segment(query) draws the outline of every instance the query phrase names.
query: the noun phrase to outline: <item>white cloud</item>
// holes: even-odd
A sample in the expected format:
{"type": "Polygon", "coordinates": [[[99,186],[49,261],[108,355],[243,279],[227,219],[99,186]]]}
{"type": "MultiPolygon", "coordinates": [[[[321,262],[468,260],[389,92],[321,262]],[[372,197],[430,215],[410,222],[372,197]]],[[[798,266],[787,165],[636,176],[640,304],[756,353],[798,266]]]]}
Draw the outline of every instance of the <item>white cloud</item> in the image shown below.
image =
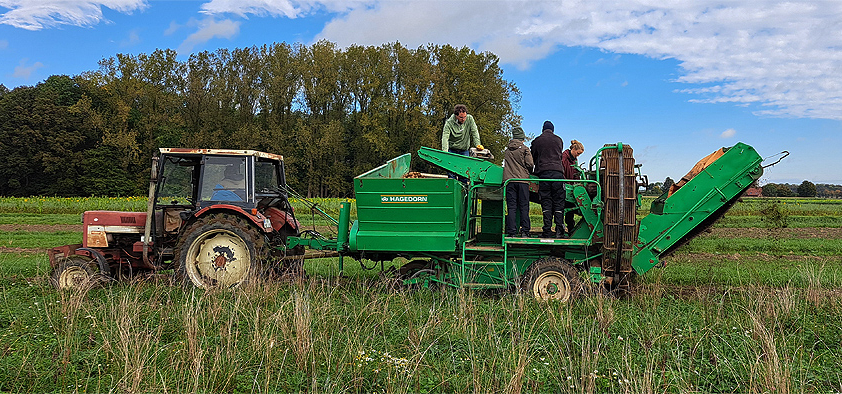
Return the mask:
{"type": "Polygon", "coordinates": [[[122,41],[121,40],[120,47],[130,47],[135,45],[141,42],[139,33],[139,29],[133,29],[128,33],[128,37],[122,41]]]}
{"type": "Polygon", "coordinates": [[[321,11],[340,13],[323,28],[317,39],[325,38],[346,47],[351,44],[376,45],[397,40],[409,47],[444,43],[495,52],[503,63],[527,69],[532,62],[548,56],[563,46],[588,46],[619,54],[639,54],[658,59],[676,59],[682,69],[675,82],[689,85],[677,91],[688,93],[690,101],[760,107],[758,115],[842,119],[842,35],[838,34],[842,18],[842,1],[809,2],[681,0],[628,0],[510,1],[481,0],[460,2],[416,1],[340,2],[312,0],[212,0],[201,7],[206,14],[264,15],[294,18],[321,11]]]}
{"type": "Polygon", "coordinates": [[[177,31],[182,27],[181,25],[174,21],[171,21],[171,22],[168,28],[164,31],[164,35],[167,36],[174,34],[177,31]]]}
{"type": "Polygon", "coordinates": [[[245,17],[249,14],[260,16],[268,16],[296,18],[322,10],[329,12],[345,12],[372,3],[372,1],[346,0],[212,0],[201,6],[202,12],[211,15],[228,13],[245,17]]]}
{"type": "Polygon", "coordinates": [[[730,128],[721,133],[720,138],[726,139],[734,137],[736,134],[736,130],[732,128],[730,128]]]}
{"type": "Polygon", "coordinates": [[[19,62],[19,65],[15,67],[12,77],[15,78],[25,79],[29,79],[32,73],[38,69],[45,66],[40,62],[36,62],[33,64],[28,66],[27,63],[29,59],[25,58],[19,62]]]}
{"type": "Polygon", "coordinates": [[[203,44],[214,38],[230,38],[239,33],[239,29],[241,22],[237,21],[226,20],[216,21],[211,17],[201,21],[191,20],[190,24],[198,25],[199,29],[195,32],[187,37],[176,51],[181,54],[190,54],[195,46],[203,44]]]}
{"type": "Polygon", "coordinates": [[[95,25],[103,20],[102,6],[119,12],[128,13],[146,8],[146,0],[0,0],[0,8],[10,9],[4,13],[0,14],[0,24],[5,24],[15,27],[30,30],[35,30],[62,25],[85,26],[95,25]]]}

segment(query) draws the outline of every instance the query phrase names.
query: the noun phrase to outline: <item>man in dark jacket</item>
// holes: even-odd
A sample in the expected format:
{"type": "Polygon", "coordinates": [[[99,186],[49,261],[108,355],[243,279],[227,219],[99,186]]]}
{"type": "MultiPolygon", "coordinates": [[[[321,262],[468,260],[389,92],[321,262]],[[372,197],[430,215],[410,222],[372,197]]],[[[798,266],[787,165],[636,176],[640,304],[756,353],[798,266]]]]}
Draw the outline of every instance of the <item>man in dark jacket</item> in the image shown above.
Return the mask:
{"type": "MultiPolygon", "coordinates": [[[[512,237],[520,235],[528,238],[531,227],[529,215],[529,189],[527,181],[511,181],[506,186],[505,192],[507,205],[506,228],[506,235],[512,237]],[[520,214],[520,231],[518,231],[518,224],[515,217],[520,214]]],[[[512,138],[509,142],[504,153],[503,172],[503,179],[524,179],[529,177],[533,167],[533,159],[529,148],[524,145],[525,133],[521,127],[517,126],[512,129],[512,138]]]]}
{"type": "MultiPolygon", "coordinates": [[[[564,170],[562,162],[563,142],[561,138],[554,134],[554,126],[549,120],[544,122],[542,134],[532,141],[531,148],[535,166],[534,171],[537,176],[542,179],[564,179],[564,170]]],[[[553,181],[539,182],[539,195],[542,208],[543,218],[542,238],[563,237],[565,233],[563,221],[563,213],[565,201],[565,191],[563,182],[553,181]],[[552,225],[554,219],[556,224],[556,228],[553,232],[552,225]]]]}

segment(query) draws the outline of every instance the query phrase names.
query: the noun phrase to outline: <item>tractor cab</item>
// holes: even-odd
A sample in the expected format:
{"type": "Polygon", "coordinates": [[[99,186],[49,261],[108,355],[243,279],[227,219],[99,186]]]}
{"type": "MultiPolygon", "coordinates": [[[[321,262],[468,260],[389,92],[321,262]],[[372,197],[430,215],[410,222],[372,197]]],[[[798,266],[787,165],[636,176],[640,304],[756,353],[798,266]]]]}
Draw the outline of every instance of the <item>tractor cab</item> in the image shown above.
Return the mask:
{"type": "Polygon", "coordinates": [[[200,209],[218,204],[228,204],[247,209],[256,208],[261,200],[287,196],[282,188],[285,184],[283,156],[249,150],[191,149],[162,148],[159,162],[158,181],[155,204],[163,206],[181,206],[200,209]]]}

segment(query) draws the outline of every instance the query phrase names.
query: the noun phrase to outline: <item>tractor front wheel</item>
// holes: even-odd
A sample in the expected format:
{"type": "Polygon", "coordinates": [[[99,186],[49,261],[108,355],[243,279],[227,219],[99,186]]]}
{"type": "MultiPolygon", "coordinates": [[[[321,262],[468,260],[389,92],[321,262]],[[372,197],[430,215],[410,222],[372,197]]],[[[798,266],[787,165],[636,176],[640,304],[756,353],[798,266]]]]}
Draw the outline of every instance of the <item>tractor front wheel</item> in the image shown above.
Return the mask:
{"type": "Polygon", "coordinates": [[[583,283],[575,268],[565,261],[557,258],[546,258],[537,261],[530,266],[525,275],[522,284],[523,291],[533,296],[538,300],[543,301],[555,300],[563,302],[568,302],[582,294],[583,288],[583,283]]]}
{"type": "Polygon", "coordinates": [[[258,278],[262,273],[262,258],[264,254],[264,239],[255,228],[241,218],[227,214],[213,214],[198,221],[186,229],[176,248],[175,259],[178,263],[178,277],[185,284],[191,283],[199,288],[228,288],[235,287],[247,281],[258,278]]]}
{"type": "Polygon", "coordinates": [[[53,271],[51,277],[51,281],[56,288],[60,290],[76,290],[87,287],[92,287],[99,283],[96,272],[98,271],[97,265],[95,260],[83,256],[73,255],[63,259],[53,271]]]}

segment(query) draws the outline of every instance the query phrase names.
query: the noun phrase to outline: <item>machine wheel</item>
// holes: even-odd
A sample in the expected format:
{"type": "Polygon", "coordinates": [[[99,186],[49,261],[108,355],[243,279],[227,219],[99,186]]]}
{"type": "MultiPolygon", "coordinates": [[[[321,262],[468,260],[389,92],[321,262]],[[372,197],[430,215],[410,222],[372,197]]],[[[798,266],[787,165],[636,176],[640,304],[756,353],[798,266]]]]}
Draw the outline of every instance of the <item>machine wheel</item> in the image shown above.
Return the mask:
{"type": "Polygon", "coordinates": [[[56,288],[60,290],[76,290],[87,287],[92,287],[99,283],[97,272],[98,271],[96,261],[87,257],[76,255],[65,257],[53,271],[51,277],[51,281],[56,288]]]}
{"type": "Polygon", "coordinates": [[[262,266],[264,254],[264,239],[259,232],[243,219],[229,214],[214,214],[201,219],[187,228],[177,244],[174,260],[178,263],[177,278],[184,284],[192,283],[195,287],[206,288],[228,288],[235,287],[246,281],[260,277],[263,271],[262,266]]]}
{"type": "Polygon", "coordinates": [[[430,264],[430,261],[426,260],[412,260],[401,266],[398,270],[398,279],[408,279],[413,277],[430,264]]]}
{"type": "Polygon", "coordinates": [[[575,269],[568,263],[563,260],[555,258],[546,258],[537,261],[532,264],[527,271],[522,283],[522,288],[524,292],[530,294],[538,300],[543,301],[555,300],[563,302],[568,302],[582,294],[583,288],[582,281],[575,269]]]}
{"type": "MultiPolygon", "coordinates": [[[[408,262],[398,269],[396,278],[402,285],[403,281],[410,279],[415,279],[428,277],[435,277],[437,273],[435,269],[433,269],[434,265],[431,260],[417,259],[408,262]]],[[[440,289],[439,283],[434,281],[424,281],[428,284],[426,286],[420,283],[406,286],[403,286],[408,289],[419,290],[425,288],[435,291],[440,289]]]]}

